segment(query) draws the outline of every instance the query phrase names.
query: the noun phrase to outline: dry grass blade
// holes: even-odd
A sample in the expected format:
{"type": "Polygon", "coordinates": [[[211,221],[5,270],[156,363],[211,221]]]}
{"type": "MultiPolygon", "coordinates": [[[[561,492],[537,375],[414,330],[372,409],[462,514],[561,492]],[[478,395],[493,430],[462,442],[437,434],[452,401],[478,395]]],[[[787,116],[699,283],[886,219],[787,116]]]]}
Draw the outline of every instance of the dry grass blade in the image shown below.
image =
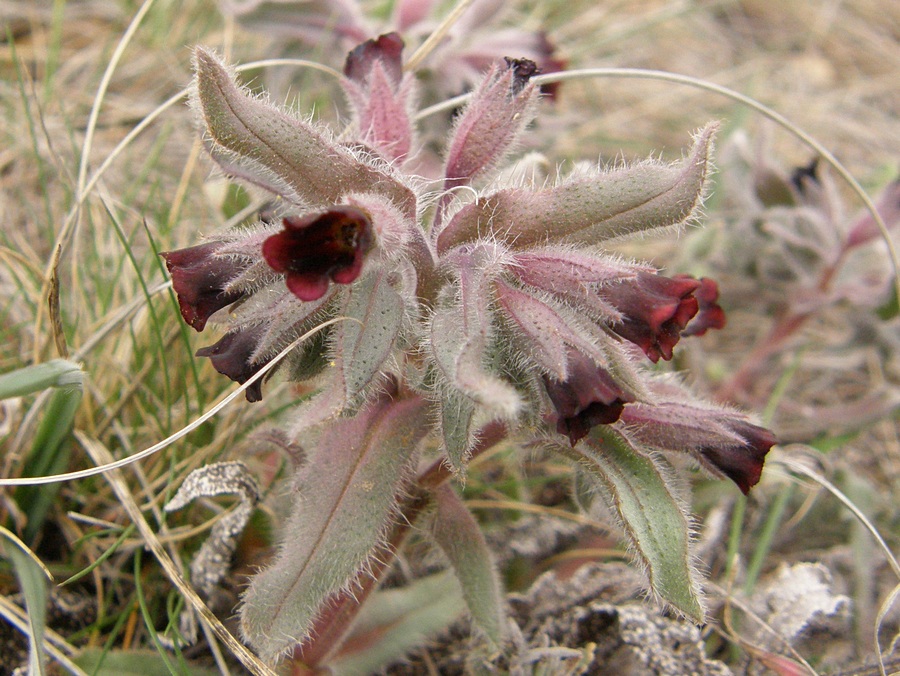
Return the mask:
{"type": "MultiPolygon", "coordinates": [[[[824,477],[801,463],[781,456],[776,461],[795,473],[805,476],[820,485],[839,500],[870,533],[884,553],[895,575],[900,579],[900,564],[875,526],[849,498],[839,489],[824,477]]],[[[881,627],[888,612],[900,595],[900,585],[897,585],[881,606],[876,622],[875,645],[881,671],[883,676],[887,675],[878,629],[881,627]]]]}
{"type": "MultiPolygon", "coordinates": [[[[146,520],[134,499],[124,476],[115,468],[103,474],[115,492],[120,502],[140,532],[146,545],[152,552],[164,570],[167,576],[200,617],[202,622],[208,625],[219,639],[226,645],[234,656],[253,674],[267,676],[275,676],[275,673],[262,662],[231,634],[183,577],[146,520]]],[[[96,463],[103,465],[111,465],[112,457],[108,450],[99,442],[80,432],[76,432],[76,438],[96,463]]]]}
{"type": "Polygon", "coordinates": [[[270,371],[297,346],[326,327],[343,320],[343,318],[335,318],[321,324],[295,340],[248,380],[213,406],[205,413],[163,440],[139,452],[119,460],[109,462],[93,468],[71,472],[40,477],[0,478],[0,486],[33,486],[75,480],[109,472],[139,461],[160,451],[186,436],[222,410],[242,394],[249,387],[262,378],[270,371]]]}

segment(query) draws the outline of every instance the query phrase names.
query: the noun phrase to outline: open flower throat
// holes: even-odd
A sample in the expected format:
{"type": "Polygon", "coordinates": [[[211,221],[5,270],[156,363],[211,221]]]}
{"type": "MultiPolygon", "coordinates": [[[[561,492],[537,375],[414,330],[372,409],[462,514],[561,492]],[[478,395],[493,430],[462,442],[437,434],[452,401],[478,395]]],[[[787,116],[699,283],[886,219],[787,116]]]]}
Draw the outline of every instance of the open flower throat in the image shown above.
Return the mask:
{"type": "MultiPolygon", "coordinates": [[[[226,337],[201,352],[226,376],[244,383],[295,337],[335,315],[351,319],[331,327],[325,340],[295,356],[290,374],[319,383],[319,394],[301,407],[296,428],[317,424],[370,401],[389,382],[402,382],[405,396],[422,398],[433,411],[434,430],[451,464],[460,471],[483,423],[500,419],[526,438],[566,437],[571,446],[588,442],[595,426],[612,426],[619,435],[644,447],[692,453],[703,467],[734,480],[744,493],[757,482],[773,436],[740,413],[704,403],[678,382],[643,369],[640,360],[670,360],[680,338],[725,326],[715,281],[682,275],[667,278],[648,265],[624,260],[601,249],[605,240],[677,226],[692,218],[703,197],[715,124],[699,130],[685,159],[672,165],[654,162],[577,172],[543,181],[497,184],[496,177],[534,115],[538,94],[530,79],[538,70],[532,62],[508,59],[487,72],[446,139],[442,174],[428,185],[416,174],[415,79],[402,70],[402,42],[394,34],[364,43],[349,56],[343,82],[352,116],[351,140],[337,143],[326,128],[296,117],[244,91],[214,54],[197,49],[194,104],[207,130],[211,157],[232,177],[265,188],[279,198],[277,215],[248,230],[226,233],[204,244],[164,254],[185,322],[201,332],[209,319],[226,325],[226,337]]],[[[263,397],[258,383],[246,393],[252,401],[263,397]]]]}

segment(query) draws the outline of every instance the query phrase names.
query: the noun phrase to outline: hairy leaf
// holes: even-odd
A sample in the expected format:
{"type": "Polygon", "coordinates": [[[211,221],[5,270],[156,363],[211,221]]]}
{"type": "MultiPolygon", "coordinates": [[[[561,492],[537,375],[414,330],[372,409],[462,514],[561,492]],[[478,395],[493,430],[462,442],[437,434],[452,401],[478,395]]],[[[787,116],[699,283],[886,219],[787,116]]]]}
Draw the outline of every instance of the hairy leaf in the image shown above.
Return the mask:
{"type": "Polygon", "coordinates": [[[689,553],[689,523],[683,507],[670,490],[664,471],[649,457],[636,450],[619,434],[607,426],[594,427],[588,438],[575,446],[553,443],[552,449],[575,460],[596,482],[620,520],[634,555],[644,567],[653,591],[678,610],[695,621],[703,622],[704,610],[689,553]]]}
{"type": "MultiPolygon", "coordinates": [[[[510,416],[516,413],[522,401],[512,386],[486,371],[484,366],[492,336],[492,317],[488,306],[489,296],[488,287],[483,275],[475,269],[471,261],[464,261],[459,268],[458,298],[444,300],[444,306],[436,309],[431,324],[431,347],[435,362],[444,378],[451,386],[500,415],[510,416]]],[[[473,257],[460,255],[460,259],[473,257]]]]}
{"type": "Polygon", "coordinates": [[[465,462],[475,442],[473,427],[473,422],[475,411],[475,402],[470,398],[452,391],[445,394],[441,401],[441,428],[442,436],[449,463],[455,472],[462,473],[465,468],[465,462]]]}
{"type": "Polygon", "coordinates": [[[214,145],[232,153],[239,166],[243,160],[249,175],[260,174],[258,183],[270,185],[280,180],[290,187],[296,199],[317,206],[338,203],[348,192],[373,192],[389,198],[397,205],[414,212],[414,197],[408,188],[392,177],[355,157],[348,149],[331,141],[323,131],[264,102],[249,95],[238,86],[219,59],[202,47],[195,51],[196,85],[196,102],[214,145]]]}
{"type": "Polygon", "coordinates": [[[431,534],[448,558],[460,583],[464,597],[474,622],[488,637],[493,643],[499,645],[503,636],[505,620],[501,584],[485,539],[477,522],[451,487],[444,483],[433,492],[436,511],[431,528],[431,534]]]}
{"type": "Polygon", "coordinates": [[[481,198],[458,211],[438,237],[438,252],[444,252],[451,248],[489,234],[515,249],[524,249],[546,241],[559,241],[591,243],[653,229],[676,225],[688,219],[701,202],[708,169],[710,148],[717,125],[711,123],[699,133],[689,156],[680,163],[668,166],[654,162],[647,162],[590,176],[579,175],[553,187],[541,190],[518,188],[503,189],[481,198]]]}
{"type": "Polygon", "coordinates": [[[328,662],[329,672],[335,676],[376,673],[382,667],[424,643],[429,636],[449,626],[466,608],[451,575],[442,573],[418,580],[403,588],[377,592],[369,598],[353,626],[353,631],[343,644],[337,656],[328,662]]]}
{"type": "Polygon", "coordinates": [[[336,355],[344,385],[346,401],[352,402],[376,376],[390,353],[402,324],[404,308],[402,299],[387,281],[387,272],[369,275],[359,283],[349,288],[342,314],[361,320],[340,322],[336,330],[336,355]]]}
{"type": "Polygon", "coordinates": [[[311,624],[328,600],[352,581],[356,573],[365,567],[373,549],[383,539],[419,441],[427,430],[426,403],[418,398],[393,400],[386,394],[353,418],[336,421],[324,431],[315,453],[301,470],[296,484],[294,509],[283,531],[283,541],[274,563],[255,577],[245,595],[241,615],[243,634],[265,660],[273,660],[308,637],[311,624]]]}

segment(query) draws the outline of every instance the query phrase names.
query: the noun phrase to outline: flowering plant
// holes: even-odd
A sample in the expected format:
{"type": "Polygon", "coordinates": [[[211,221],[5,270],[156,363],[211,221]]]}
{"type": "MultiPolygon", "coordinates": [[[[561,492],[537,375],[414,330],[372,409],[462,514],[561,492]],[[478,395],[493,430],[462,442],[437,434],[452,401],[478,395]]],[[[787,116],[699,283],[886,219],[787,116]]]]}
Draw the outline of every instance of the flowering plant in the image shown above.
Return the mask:
{"type": "MultiPolygon", "coordinates": [[[[442,176],[435,184],[411,173],[415,160],[414,78],[402,68],[402,41],[389,33],[350,52],[342,81],[353,115],[351,129],[338,140],[323,126],[290,114],[245,91],[214,53],[197,49],[194,102],[211,156],[227,175],[278,196],[274,215],[247,230],[229,232],[197,246],[164,254],[185,322],[202,332],[211,319],[227,327],[221,340],[199,351],[222,374],[245,384],[296,338],[329,319],[339,318],[292,354],[281,369],[289,379],[311,382],[316,393],[292,412],[290,433],[308,452],[293,476],[293,509],[275,560],[252,580],[243,600],[241,623],[246,640],[268,661],[293,650],[312,668],[331,660],[358,609],[413,524],[428,534],[451,562],[474,622],[497,644],[507,635],[499,581],[474,519],[445,481],[465,476],[468,460],[505,437],[523,447],[543,449],[573,461],[616,517],[656,596],[698,622],[705,615],[698,574],[691,561],[689,516],[680,494],[681,479],[662,453],[686,453],[712,474],[731,478],[745,494],[757,482],[775,436],[736,411],[701,401],[680,382],[643,368],[641,361],[669,360],[681,336],[701,334],[725,324],[714,281],[679,275],[668,278],[652,267],[603,252],[607,240],[677,227],[695,217],[705,192],[715,123],[700,130],[684,160],[670,165],[651,160],[628,166],[582,168],[547,181],[500,169],[536,112],[535,63],[508,59],[490,67],[448,134],[442,176]]],[[[264,386],[258,379],[245,392],[249,401],[261,400],[264,386]]]]}

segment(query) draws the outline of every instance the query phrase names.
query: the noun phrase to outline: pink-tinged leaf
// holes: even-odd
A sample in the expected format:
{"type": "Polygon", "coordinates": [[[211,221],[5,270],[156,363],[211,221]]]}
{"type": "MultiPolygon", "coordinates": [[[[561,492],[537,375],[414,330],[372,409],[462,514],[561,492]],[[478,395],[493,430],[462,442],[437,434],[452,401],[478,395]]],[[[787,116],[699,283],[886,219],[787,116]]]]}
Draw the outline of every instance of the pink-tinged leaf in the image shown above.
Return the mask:
{"type": "Polygon", "coordinates": [[[436,4],[436,0],[399,0],[394,3],[393,14],[391,25],[396,26],[401,33],[407,32],[410,28],[423,21],[427,18],[436,4]]]}
{"type": "Polygon", "coordinates": [[[702,622],[705,614],[697,580],[697,572],[691,564],[689,523],[685,507],[670,488],[666,470],[650,457],[634,447],[623,437],[608,426],[598,426],[593,429],[589,438],[574,446],[552,442],[550,449],[572,459],[595,481],[600,493],[617,516],[630,545],[630,550],[647,574],[653,592],[680,612],[697,622],[702,622]]]}
{"type": "Polygon", "coordinates": [[[345,399],[349,402],[354,402],[375,379],[385,361],[389,357],[402,325],[404,316],[404,305],[401,298],[388,282],[388,275],[384,270],[368,275],[357,284],[349,288],[344,306],[339,314],[355,319],[339,323],[335,330],[334,351],[336,368],[343,382],[345,399]]]}
{"type": "MultiPolygon", "coordinates": [[[[253,97],[238,87],[222,63],[211,53],[199,47],[195,52],[196,86],[196,105],[203,119],[212,142],[221,149],[229,151],[238,165],[245,159],[249,168],[258,167],[270,173],[289,187],[300,201],[316,206],[336,204],[349,192],[372,192],[389,198],[400,208],[415,213],[415,198],[411,191],[392,176],[363,162],[348,149],[331,141],[325,132],[267,103],[253,97]]],[[[261,177],[262,183],[272,183],[269,177],[261,177]]]]}
{"type": "Polygon", "coordinates": [[[709,123],[698,135],[687,159],[673,165],[648,162],[587,176],[580,174],[554,187],[540,190],[511,187],[480,198],[458,210],[436,240],[439,253],[481,237],[490,236],[502,241],[512,249],[521,250],[546,242],[570,242],[594,244],[608,239],[680,224],[691,217],[702,200],[708,170],[712,139],[718,125],[709,123]]]}
{"type": "Polygon", "coordinates": [[[755,650],[752,655],[761,662],[766,667],[778,676],[809,676],[810,670],[801,663],[786,657],[765,651],[755,650]]]}
{"type": "Polygon", "coordinates": [[[511,269],[521,282],[552,292],[575,296],[589,285],[597,285],[634,278],[639,272],[652,272],[654,268],[629,262],[607,255],[603,255],[577,250],[545,247],[516,253],[512,258],[515,264],[511,269]]]}
{"type": "Polygon", "coordinates": [[[443,484],[432,493],[436,509],[431,528],[431,535],[446,555],[460,584],[469,611],[476,626],[481,629],[496,646],[501,643],[505,629],[505,616],[503,602],[502,586],[493,562],[493,558],[477,522],[449,484],[443,484]]]}
{"type": "Polygon", "coordinates": [[[581,336],[558,311],[531,295],[513,287],[501,280],[497,280],[494,285],[498,307],[512,326],[521,342],[523,351],[549,375],[557,380],[565,380],[568,374],[567,356],[567,346],[572,346],[591,356],[597,361],[603,361],[603,352],[581,336]]]}
{"type": "Polygon", "coordinates": [[[430,345],[435,364],[446,383],[496,415],[507,417],[515,416],[521,405],[521,398],[512,386],[486,369],[493,335],[493,319],[489,307],[489,286],[483,272],[478,270],[474,259],[480,253],[458,255],[458,295],[454,298],[446,297],[435,310],[431,322],[430,345]]]}
{"type": "Polygon", "coordinates": [[[448,149],[445,170],[445,189],[467,184],[484,172],[500,163],[513,147],[521,133],[533,117],[535,90],[528,80],[534,72],[522,67],[519,62],[508,61],[501,65],[495,65],[475,91],[471,100],[456,123],[448,149]]]}
{"type": "Polygon", "coordinates": [[[392,400],[388,393],[352,418],[339,420],[325,429],[316,449],[296,479],[294,509],[283,530],[283,538],[274,563],[254,577],[243,599],[241,625],[244,636],[265,660],[272,661],[308,638],[312,624],[329,600],[348,586],[366,565],[375,548],[382,542],[389,528],[398,497],[404,491],[418,444],[428,430],[427,404],[418,398],[392,400]]]}
{"type": "Polygon", "coordinates": [[[388,161],[404,160],[409,154],[413,139],[413,130],[409,110],[410,106],[411,80],[406,80],[402,86],[398,88],[391,82],[380,62],[376,62],[365,85],[361,86],[351,81],[345,81],[344,87],[355,113],[360,140],[378,151],[388,161]]]}
{"type": "Polygon", "coordinates": [[[334,657],[327,660],[327,667],[332,674],[376,674],[387,665],[402,658],[408,653],[424,645],[429,638],[445,629],[465,611],[465,605],[457,584],[449,574],[443,573],[416,580],[404,587],[374,592],[366,602],[353,624],[351,632],[334,657]]]}
{"type": "Polygon", "coordinates": [[[354,0],[304,0],[300,2],[273,2],[269,0],[221,0],[223,12],[236,18],[245,29],[257,32],[268,37],[299,41],[309,47],[334,47],[336,39],[353,44],[366,39],[372,32],[358,2],[354,0]]]}
{"type": "Polygon", "coordinates": [[[414,82],[412,75],[404,76],[402,72],[402,58],[403,41],[397,33],[390,33],[366,41],[349,53],[343,73],[348,77],[342,83],[353,110],[360,140],[380,152],[382,156],[391,161],[401,160],[407,157],[413,142],[413,127],[411,119],[411,111],[413,106],[414,82]]]}

